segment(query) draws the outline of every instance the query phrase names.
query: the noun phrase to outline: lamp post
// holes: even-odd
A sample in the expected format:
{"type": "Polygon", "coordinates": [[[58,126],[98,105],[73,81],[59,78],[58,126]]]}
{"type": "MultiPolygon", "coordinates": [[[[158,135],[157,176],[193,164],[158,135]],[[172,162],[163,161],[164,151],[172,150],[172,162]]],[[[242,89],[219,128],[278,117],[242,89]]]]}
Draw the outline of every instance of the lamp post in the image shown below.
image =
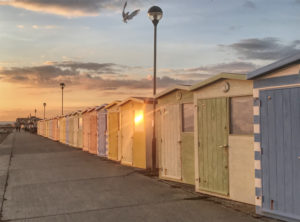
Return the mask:
{"type": "Polygon", "coordinates": [[[155,171],[156,169],[156,139],[155,124],[156,104],[155,96],[156,94],[156,68],[157,40],[157,26],[163,15],[163,12],[161,8],[157,6],[152,6],[148,11],[148,16],[152,22],[154,26],[154,58],[153,77],[153,131],[152,150],[152,170],[155,171]]]}
{"type": "Polygon", "coordinates": [[[46,103],[45,102],[43,103],[44,109],[44,121],[45,119],[45,113],[46,103]]]}
{"type": "Polygon", "coordinates": [[[63,114],[63,92],[65,85],[65,83],[60,83],[60,84],[62,91],[62,116],[63,114]]]}

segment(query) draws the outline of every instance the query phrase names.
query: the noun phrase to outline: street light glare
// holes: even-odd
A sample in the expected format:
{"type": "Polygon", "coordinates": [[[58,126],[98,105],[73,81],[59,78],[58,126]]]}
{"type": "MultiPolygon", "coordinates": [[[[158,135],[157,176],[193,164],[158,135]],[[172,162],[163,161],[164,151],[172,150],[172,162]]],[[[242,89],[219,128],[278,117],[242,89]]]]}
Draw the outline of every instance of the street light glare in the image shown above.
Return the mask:
{"type": "Polygon", "coordinates": [[[137,113],[135,117],[135,123],[136,125],[142,122],[144,117],[143,118],[143,113],[141,112],[139,113],[137,113]]]}

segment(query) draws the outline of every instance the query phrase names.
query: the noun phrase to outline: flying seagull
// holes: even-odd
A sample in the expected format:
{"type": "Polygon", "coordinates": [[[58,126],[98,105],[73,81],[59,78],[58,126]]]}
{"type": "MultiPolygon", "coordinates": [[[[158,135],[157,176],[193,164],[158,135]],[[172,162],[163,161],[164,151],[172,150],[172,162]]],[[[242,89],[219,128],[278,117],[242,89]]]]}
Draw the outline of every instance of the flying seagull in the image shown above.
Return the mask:
{"type": "Polygon", "coordinates": [[[123,18],[123,22],[126,23],[127,23],[128,20],[130,20],[139,13],[140,9],[138,9],[129,14],[129,12],[126,12],[125,14],[125,9],[127,5],[127,0],[124,5],[122,14],[123,18]]]}

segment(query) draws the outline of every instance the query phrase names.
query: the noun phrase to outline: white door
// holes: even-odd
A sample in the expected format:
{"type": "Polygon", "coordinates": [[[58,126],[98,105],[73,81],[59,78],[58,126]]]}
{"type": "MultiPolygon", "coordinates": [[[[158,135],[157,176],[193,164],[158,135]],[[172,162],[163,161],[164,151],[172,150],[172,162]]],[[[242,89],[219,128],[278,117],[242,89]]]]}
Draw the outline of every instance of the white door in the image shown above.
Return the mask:
{"type": "Polygon", "coordinates": [[[77,141],[78,131],[78,120],[79,120],[77,116],[76,115],[73,119],[73,130],[74,128],[73,137],[73,144],[76,148],[78,145],[77,141]]]}
{"type": "Polygon", "coordinates": [[[161,175],[168,178],[175,179],[181,179],[181,142],[180,131],[181,133],[180,126],[180,104],[175,104],[173,105],[168,105],[161,109],[161,115],[161,168],[160,166],[162,172],[161,175]]]}
{"type": "Polygon", "coordinates": [[[132,154],[133,134],[133,111],[129,110],[124,110],[126,111],[121,112],[121,143],[122,155],[121,162],[124,164],[128,165],[132,165],[132,154]]]}

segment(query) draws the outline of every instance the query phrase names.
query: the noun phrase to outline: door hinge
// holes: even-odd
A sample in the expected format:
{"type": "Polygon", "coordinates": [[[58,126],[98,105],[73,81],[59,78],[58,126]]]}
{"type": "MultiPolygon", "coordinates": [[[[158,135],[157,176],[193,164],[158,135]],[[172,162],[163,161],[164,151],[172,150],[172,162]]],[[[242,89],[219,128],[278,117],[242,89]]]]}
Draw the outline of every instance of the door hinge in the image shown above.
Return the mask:
{"type": "Polygon", "coordinates": [[[198,140],[198,147],[200,147],[200,142],[198,140]]]}
{"type": "Polygon", "coordinates": [[[261,155],[263,155],[263,148],[261,146],[261,155]]]}
{"type": "Polygon", "coordinates": [[[262,196],[262,202],[264,202],[264,196],[262,196]]]}
{"type": "Polygon", "coordinates": [[[261,107],[261,101],[262,100],[258,99],[258,106],[261,107]]]}

